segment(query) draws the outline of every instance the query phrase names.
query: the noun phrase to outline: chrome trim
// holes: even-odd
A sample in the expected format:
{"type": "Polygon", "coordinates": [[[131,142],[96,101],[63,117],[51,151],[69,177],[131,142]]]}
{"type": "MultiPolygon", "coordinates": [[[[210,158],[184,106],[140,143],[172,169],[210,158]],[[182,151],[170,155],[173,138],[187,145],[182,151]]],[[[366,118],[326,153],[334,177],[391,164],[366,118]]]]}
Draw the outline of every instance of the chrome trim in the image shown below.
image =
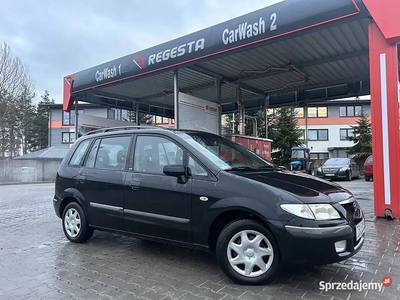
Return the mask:
{"type": "Polygon", "coordinates": [[[305,237],[303,238],[312,237],[317,238],[324,237],[326,238],[331,237],[342,236],[348,234],[352,234],[353,232],[352,228],[348,225],[344,225],[332,227],[301,227],[295,226],[285,225],[286,230],[291,234],[296,237],[305,237]]]}
{"type": "Polygon", "coordinates": [[[59,201],[54,197],[53,200],[55,202],[59,201]]]}
{"type": "Polygon", "coordinates": [[[360,239],[358,243],[354,248],[356,250],[358,250],[360,248],[364,241],[365,237],[365,232],[360,239]]]}
{"type": "Polygon", "coordinates": [[[121,207],[108,205],[92,202],[90,202],[90,206],[94,208],[105,209],[103,210],[108,210],[116,212],[123,212],[123,208],[121,207]]]}
{"type": "Polygon", "coordinates": [[[355,202],[355,198],[353,197],[350,198],[339,202],[337,202],[341,205],[348,204],[354,202],[355,202]]]}
{"type": "Polygon", "coordinates": [[[190,220],[188,219],[176,217],[169,216],[151,213],[139,211],[124,209],[124,213],[126,213],[134,216],[145,217],[161,220],[170,221],[178,223],[186,224],[190,222],[190,220]]]}

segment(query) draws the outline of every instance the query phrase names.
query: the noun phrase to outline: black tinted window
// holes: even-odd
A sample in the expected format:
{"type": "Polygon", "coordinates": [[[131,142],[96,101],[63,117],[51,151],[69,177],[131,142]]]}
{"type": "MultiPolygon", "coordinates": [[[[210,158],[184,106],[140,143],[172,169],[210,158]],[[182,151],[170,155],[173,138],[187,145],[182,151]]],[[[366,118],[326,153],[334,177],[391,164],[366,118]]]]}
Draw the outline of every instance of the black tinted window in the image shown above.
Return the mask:
{"type": "Polygon", "coordinates": [[[81,165],[85,154],[92,140],[93,139],[91,139],[81,142],[79,145],[71,158],[69,165],[72,166],[79,166],[81,165]]]}
{"type": "Polygon", "coordinates": [[[125,169],[125,164],[130,142],[131,138],[130,136],[120,136],[116,137],[103,138],[102,140],[97,140],[91,149],[86,164],[87,167],[93,167],[101,169],[108,169],[121,170],[125,169]]]}
{"type": "Polygon", "coordinates": [[[174,143],[166,138],[153,136],[140,136],[137,138],[134,156],[134,171],[157,174],[163,174],[163,167],[167,165],[174,165],[176,164],[183,165],[183,149],[182,149],[174,143]]]}

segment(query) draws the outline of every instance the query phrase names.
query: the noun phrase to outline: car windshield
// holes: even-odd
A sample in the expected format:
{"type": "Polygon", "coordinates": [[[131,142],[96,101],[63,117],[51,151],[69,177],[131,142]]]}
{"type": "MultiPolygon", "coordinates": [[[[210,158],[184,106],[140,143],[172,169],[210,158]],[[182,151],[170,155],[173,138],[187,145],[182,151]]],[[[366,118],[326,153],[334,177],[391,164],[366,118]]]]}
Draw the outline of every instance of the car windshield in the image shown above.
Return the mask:
{"type": "Polygon", "coordinates": [[[291,157],[294,158],[305,158],[305,150],[301,149],[296,149],[298,150],[292,150],[292,154],[291,157]]]}
{"type": "Polygon", "coordinates": [[[230,170],[244,168],[252,169],[273,168],[275,165],[240,145],[215,134],[199,132],[189,132],[184,136],[185,140],[203,154],[218,167],[223,170],[230,170]]]}
{"type": "Polygon", "coordinates": [[[331,158],[333,159],[328,159],[325,163],[324,165],[347,165],[348,163],[348,159],[344,158],[331,158]]]}

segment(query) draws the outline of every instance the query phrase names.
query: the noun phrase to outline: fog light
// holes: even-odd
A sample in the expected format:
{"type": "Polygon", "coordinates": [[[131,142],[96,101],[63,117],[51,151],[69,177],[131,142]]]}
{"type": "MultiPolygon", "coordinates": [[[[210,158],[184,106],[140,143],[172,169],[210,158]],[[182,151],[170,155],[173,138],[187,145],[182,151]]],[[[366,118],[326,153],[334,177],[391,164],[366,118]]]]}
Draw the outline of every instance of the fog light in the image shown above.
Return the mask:
{"type": "Polygon", "coordinates": [[[347,244],[346,240],[341,241],[335,242],[335,249],[337,253],[340,253],[345,251],[347,246],[347,244]]]}

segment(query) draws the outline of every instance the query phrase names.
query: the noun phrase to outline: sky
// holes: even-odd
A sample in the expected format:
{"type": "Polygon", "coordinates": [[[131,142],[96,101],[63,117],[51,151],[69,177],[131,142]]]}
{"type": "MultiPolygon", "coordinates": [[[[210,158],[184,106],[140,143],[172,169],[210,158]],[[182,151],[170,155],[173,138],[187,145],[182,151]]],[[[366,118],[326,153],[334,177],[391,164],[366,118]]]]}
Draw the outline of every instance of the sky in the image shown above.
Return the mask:
{"type": "Polygon", "coordinates": [[[0,43],[5,42],[10,46],[14,55],[19,57],[23,64],[27,65],[31,76],[34,82],[38,101],[45,90],[49,91],[51,97],[58,103],[62,103],[62,77],[111,60],[154,46],[245,14],[278,2],[283,0],[149,0],[145,1],[131,0],[70,0],[66,1],[58,0],[1,0],[0,13],[0,43]]]}

